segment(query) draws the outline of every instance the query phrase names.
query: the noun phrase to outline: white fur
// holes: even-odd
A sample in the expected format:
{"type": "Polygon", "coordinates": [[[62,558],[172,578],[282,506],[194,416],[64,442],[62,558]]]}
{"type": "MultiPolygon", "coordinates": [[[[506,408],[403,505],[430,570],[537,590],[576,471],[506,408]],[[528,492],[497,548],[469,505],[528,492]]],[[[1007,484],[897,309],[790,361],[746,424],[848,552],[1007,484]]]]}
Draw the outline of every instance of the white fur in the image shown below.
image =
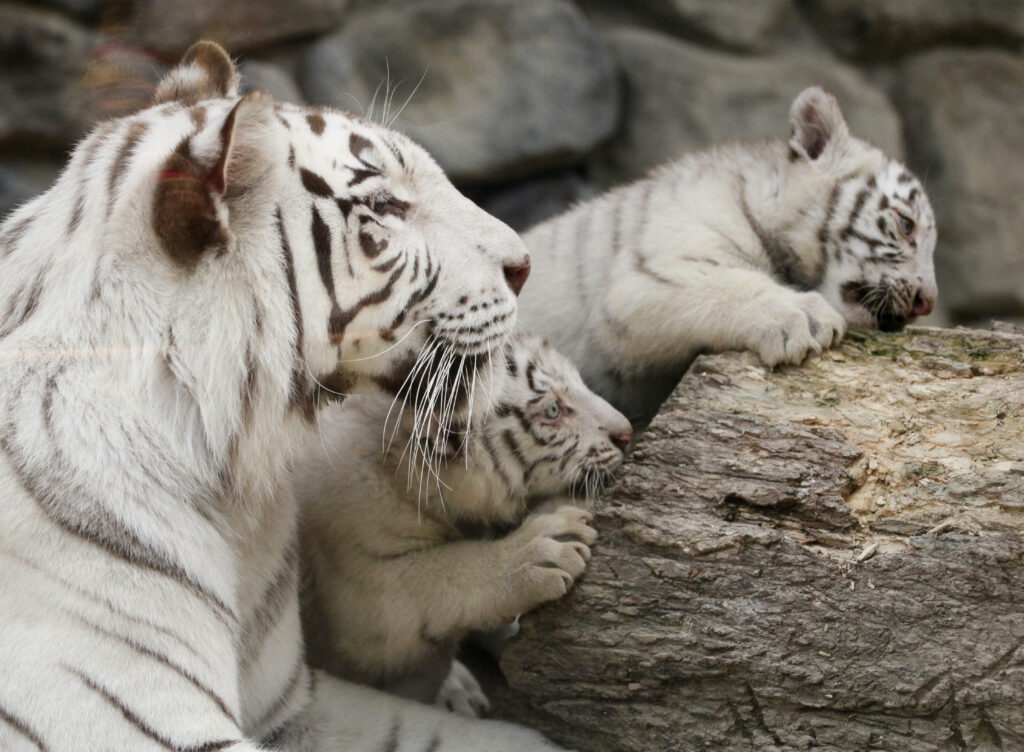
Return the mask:
{"type": "MultiPolygon", "coordinates": [[[[315,381],[372,391],[380,380],[400,378],[428,336],[415,322],[460,313],[479,330],[473,337],[452,329],[445,340],[455,349],[478,352],[503,339],[514,319],[515,301],[503,280],[502,266],[522,264],[523,249],[513,233],[459,195],[424,151],[398,135],[339,113],[275,107],[266,95],[242,100],[230,89],[190,110],[175,101],[102,126],[82,143],[53,189],[15,213],[0,229],[0,522],[0,748],[64,750],[187,749],[198,745],[255,752],[265,736],[274,748],[301,750],[554,750],[534,732],[506,725],[468,722],[338,681],[305,666],[298,616],[296,514],[288,472],[292,452],[315,431],[305,408],[330,393],[315,381]],[[332,304],[320,275],[310,228],[311,208],[318,207],[331,234],[329,262],[340,308],[350,310],[388,278],[360,256],[357,217],[345,221],[332,198],[313,197],[299,179],[302,166],[318,172],[338,197],[396,194],[412,207],[405,217],[381,216],[376,230],[408,264],[386,298],[362,305],[340,340],[329,336],[327,320],[332,304]],[[223,125],[235,116],[222,190],[204,178],[223,238],[185,263],[172,260],[156,231],[155,209],[161,186],[191,184],[164,168],[179,145],[189,141],[194,164],[215,176],[223,125]],[[372,144],[379,174],[349,189],[347,184],[361,165],[349,148],[352,133],[372,144]],[[302,336],[299,340],[276,211],[292,251],[302,336]],[[506,317],[472,316],[469,307],[485,299],[506,317]],[[390,340],[379,336],[405,307],[410,311],[390,340]],[[312,134],[305,115],[324,117],[323,135],[312,134]],[[436,270],[433,292],[416,302],[409,295],[424,290],[436,270]]],[[[196,84],[194,71],[174,78],[178,90],[196,84]]]]}
{"type": "Polygon", "coordinates": [[[589,524],[590,514],[563,497],[577,486],[594,490],[598,476],[607,476],[622,460],[622,445],[630,439],[628,420],[587,389],[572,364],[537,339],[520,335],[505,346],[505,378],[495,389],[489,414],[481,420],[479,408],[465,448],[460,437],[453,439],[436,477],[408,483],[406,442],[414,440],[407,422],[397,427],[394,443],[386,426],[389,400],[376,397],[354,399],[325,413],[321,422],[323,445],[308,452],[296,476],[296,489],[304,514],[302,535],[309,566],[303,595],[304,627],[312,663],[338,675],[428,702],[437,701],[465,714],[483,710],[479,686],[451,661],[458,643],[472,630],[491,631],[540,604],[562,596],[583,570],[596,534],[589,524]],[[502,527],[520,525],[504,538],[467,537],[467,525],[488,536],[502,527]],[[547,510],[523,516],[543,498],[547,510]],[[382,452],[381,433],[389,440],[382,452]]]}
{"type": "Polygon", "coordinates": [[[792,105],[790,140],[721,146],[687,156],[655,170],[648,178],[610,191],[532,229],[524,237],[533,259],[534,274],[520,301],[524,326],[546,337],[579,367],[588,384],[639,423],[647,421],[695,356],[701,352],[743,348],[757,353],[765,364],[797,363],[839,340],[848,326],[873,327],[880,321],[869,309],[882,302],[899,321],[911,319],[915,299],[933,302],[937,294],[932,259],[936,239],[934,217],[920,183],[900,165],[866,143],[850,136],[835,98],[816,87],[803,92],[792,105]],[[894,247],[869,247],[859,236],[880,236],[879,219],[894,231],[899,210],[915,221],[914,244],[898,236],[886,240],[894,247]],[[843,284],[887,285],[890,297],[874,296],[863,305],[843,299],[843,284]],[[852,234],[842,234],[855,210],[859,214],[852,234]],[[861,190],[868,194],[857,210],[861,190]]]}

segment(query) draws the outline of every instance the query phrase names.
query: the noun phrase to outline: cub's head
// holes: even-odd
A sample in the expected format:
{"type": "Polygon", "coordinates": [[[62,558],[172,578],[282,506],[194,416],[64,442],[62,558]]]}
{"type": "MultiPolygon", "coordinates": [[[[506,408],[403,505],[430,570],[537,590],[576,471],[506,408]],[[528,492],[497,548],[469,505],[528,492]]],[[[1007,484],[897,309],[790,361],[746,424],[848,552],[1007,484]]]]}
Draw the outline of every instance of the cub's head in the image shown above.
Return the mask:
{"type": "Polygon", "coordinates": [[[592,497],[609,479],[622,462],[625,450],[632,438],[632,428],[627,418],[587,388],[575,367],[563,356],[538,338],[518,332],[505,347],[505,379],[492,411],[480,427],[482,449],[509,487],[509,495],[530,498],[573,492],[592,497]]]}
{"type": "Polygon", "coordinates": [[[238,98],[235,68],[221,47],[201,41],[159,87],[156,100],[163,120],[174,123],[173,150],[157,169],[151,221],[159,242],[182,273],[195,277],[212,273],[249,275],[258,300],[281,301],[293,362],[292,399],[305,402],[331,394],[379,390],[403,394],[418,408],[452,414],[452,394],[466,391],[493,348],[506,338],[515,321],[518,294],[529,272],[529,258],[516,233],[460,195],[427,152],[399,133],[339,111],[275,103],[268,95],[257,92],[238,98]]]}
{"type": "Polygon", "coordinates": [[[930,314],[938,297],[933,262],[937,234],[934,214],[920,181],[905,167],[866,142],[851,136],[835,97],[817,86],[800,93],[790,111],[789,164],[786,179],[784,214],[808,218],[806,242],[821,251],[823,276],[816,289],[855,327],[898,330],[918,316],[930,314]]]}

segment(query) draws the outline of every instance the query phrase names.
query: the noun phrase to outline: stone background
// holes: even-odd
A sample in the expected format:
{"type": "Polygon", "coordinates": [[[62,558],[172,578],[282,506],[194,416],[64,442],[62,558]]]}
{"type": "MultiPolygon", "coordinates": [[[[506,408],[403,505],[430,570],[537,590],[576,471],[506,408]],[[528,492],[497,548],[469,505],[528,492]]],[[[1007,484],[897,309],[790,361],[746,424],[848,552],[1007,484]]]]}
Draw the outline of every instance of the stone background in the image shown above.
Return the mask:
{"type": "Polygon", "coordinates": [[[837,94],[854,132],[907,161],[925,181],[940,219],[937,258],[942,301],[931,323],[985,323],[989,317],[1024,317],[1024,0],[547,0],[43,0],[15,3],[0,1],[0,215],[51,184],[70,147],[96,120],[144,106],[159,75],[197,37],[216,38],[240,59],[248,84],[289,100],[337,106],[389,122],[420,140],[474,199],[519,229],[676,155],[718,140],[786,135],[788,104],[804,86],[821,82],[837,94]]]}

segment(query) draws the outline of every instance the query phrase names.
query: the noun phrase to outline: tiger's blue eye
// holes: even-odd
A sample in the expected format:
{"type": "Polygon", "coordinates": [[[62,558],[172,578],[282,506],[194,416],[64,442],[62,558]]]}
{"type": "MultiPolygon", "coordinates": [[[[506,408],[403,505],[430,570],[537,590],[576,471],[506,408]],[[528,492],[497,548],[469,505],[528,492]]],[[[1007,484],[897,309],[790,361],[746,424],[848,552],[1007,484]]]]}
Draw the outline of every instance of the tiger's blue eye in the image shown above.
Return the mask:
{"type": "Polygon", "coordinates": [[[901,233],[904,237],[909,238],[912,234],[916,226],[914,220],[901,213],[897,213],[898,221],[901,233]]]}
{"type": "Polygon", "coordinates": [[[548,405],[545,409],[543,414],[546,419],[553,420],[559,417],[561,413],[561,407],[557,401],[548,405]]]}

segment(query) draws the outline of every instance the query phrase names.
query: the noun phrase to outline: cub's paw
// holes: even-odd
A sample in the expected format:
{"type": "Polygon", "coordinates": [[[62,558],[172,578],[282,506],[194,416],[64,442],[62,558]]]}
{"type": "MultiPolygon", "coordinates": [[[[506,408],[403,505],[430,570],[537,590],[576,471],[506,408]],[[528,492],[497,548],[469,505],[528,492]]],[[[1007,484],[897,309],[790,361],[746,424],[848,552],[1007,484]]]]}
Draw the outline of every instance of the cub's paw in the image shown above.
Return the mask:
{"type": "Polygon", "coordinates": [[[759,313],[760,325],[755,328],[754,338],[751,344],[763,363],[769,367],[785,363],[800,364],[812,353],[818,353],[838,343],[845,333],[846,323],[842,315],[837,311],[817,292],[794,294],[762,306],[759,313]]]}
{"type": "Polygon", "coordinates": [[[589,525],[593,515],[587,510],[572,506],[564,506],[551,513],[531,515],[505,540],[509,547],[508,562],[509,595],[505,616],[509,617],[563,596],[585,569],[591,555],[590,546],[596,539],[598,533],[589,525]]]}
{"type": "Polygon", "coordinates": [[[446,708],[450,711],[469,718],[482,718],[490,708],[490,703],[478,682],[466,666],[457,660],[453,660],[449,673],[438,692],[435,702],[436,706],[446,708]]]}

